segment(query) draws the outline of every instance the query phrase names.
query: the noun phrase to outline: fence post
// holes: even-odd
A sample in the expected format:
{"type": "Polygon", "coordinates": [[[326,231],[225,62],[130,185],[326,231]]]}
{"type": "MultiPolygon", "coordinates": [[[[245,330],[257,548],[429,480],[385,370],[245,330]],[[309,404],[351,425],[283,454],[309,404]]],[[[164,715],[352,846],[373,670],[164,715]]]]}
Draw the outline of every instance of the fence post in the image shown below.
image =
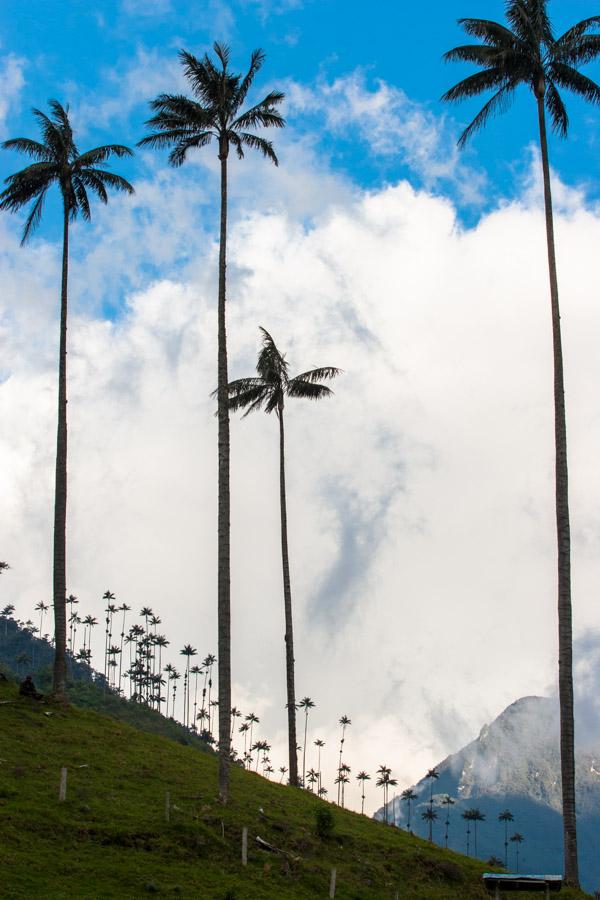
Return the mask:
{"type": "Polygon", "coordinates": [[[63,802],[66,800],[67,784],[67,768],[62,766],[60,773],[59,801],[59,802],[63,802]]]}
{"type": "Polygon", "coordinates": [[[247,865],[247,853],[248,833],[248,829],[245,825],[242,830],[242,865],[245,866],[247,865]]]}
{"type": "Polygon", "coordinates": [[[336,886],[336,877],[337,871],[335,867],[331,871],[330,889],[329,896],[331,898],[335,898],[336,886]]]}
{"type": "Polygon", "coordinates": [[[170,820],[170,792],[167,791],[165,795],[165,819],[168,823],[170,820]]]}

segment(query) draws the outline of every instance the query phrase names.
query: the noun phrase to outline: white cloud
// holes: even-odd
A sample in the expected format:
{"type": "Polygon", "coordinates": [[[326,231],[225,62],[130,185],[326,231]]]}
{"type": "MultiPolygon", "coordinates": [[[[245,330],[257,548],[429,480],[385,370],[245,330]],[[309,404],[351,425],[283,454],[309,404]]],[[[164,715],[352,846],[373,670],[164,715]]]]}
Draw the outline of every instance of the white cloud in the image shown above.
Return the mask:
{"type": "Polygon", "coordinates": [[[19,108],[20,95],[25,84],[25,78],[24,74],[25,60],[12,53],[0,58],[0,138],[9,137],[6,133],[6,121],[9,114],[19,108]]]}
{"type": "MultiPolygon", "coordinates": [[[[260,324],[268,328],[288,355],[293,370],[323,363],[343,367],[334,398],[317,405],[290,402],[287,421],[290,542],[296,622],[297,693],[315,698],[309,735],[328,741],[323,766],[331,783],[342,713],[353,719],[345,748],[353,772],[386,762],[404,785],[472,736],[511,700],[542,691],[556,670],[551,354],[543,221],[538,195],[530,192],[485,216],[474,229],[461,229],[450,201],[402,184],[364,193],[330,176],[320,196],[310,148],[304,158],[300,147],[290,173],[250,159],[234,170],[229,268],[229,326],[231,377],[253,371],[260,324]]],[[[70,403],[69,588],[81,598],[80,610],[98,615],[107,586],[136,610],[150,604],[162,617],[173,655],[190,639],[202,655],[215,650],[216,438],[214,408],[216,247],[212,234],[196,227],[197,208],[214,198],[214,160],[199,156],[185,174],[156,169],[131,203],[129,199],[101,211],[95,231],[75,230],[69,365],[70,403]],[[126,313],[115,323],[99,317],[98,302],[124,286],[129,295],[126,313]]],[[[3,380],[0,390],[1,557],[12,565],[1,584],[23,619],[50,593],[58,248],[40,242],[18,249],[14,223],[1,225],[3,380]]],[[[283,610],[279,569],[276,423],[262,414],[232,424],[233,644],[235,703],[256,705],[277,766],[285,761],[283,610]]],[[[600,233],[600,215],[557,184],[560,206],[557,227],[565,348],[572,497],[575,626],[578,633],[597,625],[596,598],[600,538],[597,457],[600,424],[593,390],[600,377],[596,340],[600,313],[588,274],[600,233]]]]}

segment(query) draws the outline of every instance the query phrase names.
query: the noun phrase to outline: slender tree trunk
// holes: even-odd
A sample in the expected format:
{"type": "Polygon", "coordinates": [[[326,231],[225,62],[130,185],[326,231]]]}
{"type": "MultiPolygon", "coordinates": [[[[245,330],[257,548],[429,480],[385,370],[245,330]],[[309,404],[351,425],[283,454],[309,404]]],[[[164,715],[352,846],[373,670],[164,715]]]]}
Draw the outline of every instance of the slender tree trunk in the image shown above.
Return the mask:
{"type": "Polygon", "coordinates": [[[218,297],[218,664],[219,686],[219,790],[222,802],[226,803],[228,798],[230,750],[229,726],[231,705],[231,651],[230,580],[230,453],[227,350],[226,341],[226,250],[227,228],[227,167],[228,145],[222,140],[220,147],[219,157],[221,165],[221,202],[218,297]]]}
{"type": "Polygon", "coordinates": [[[57,442],[55,484],[54,531],[53,574],[53,594],[55,629],[55,647],[53,681],[53,693],[59,700],[66,699],[66,518],[67,496],[67,376],[66,372],[67,340],[68,278],[69,217],[66,201],[64,207],[60,327],[57,442]]]}
{"type": "Polygon", "coordinates": [[[285,617],[286,680],[287,693],[288,731],[289,759],[289,785],[298,787],[296,722],[296,709],[294,675],[294,659],[292,607],[288,548],[285,470],[285,447],[283,406],[281,402],[278,411],[280,438],[280,496],[282,561],[285,617]]]}
{"type": "Polygon", "coordinates": [[[573,886],[579,886],[576,820],[575,785],[574,710],[572,664],[572,622],[570,556],[570,536],[566,424],[561,333],[548,150],[544,108],[544,93],[537,100],[544,187],[544,194],[553,337],[555,435],[555,483],[558,561],[558,609],[560,736],[565,882],[573,886]]]}

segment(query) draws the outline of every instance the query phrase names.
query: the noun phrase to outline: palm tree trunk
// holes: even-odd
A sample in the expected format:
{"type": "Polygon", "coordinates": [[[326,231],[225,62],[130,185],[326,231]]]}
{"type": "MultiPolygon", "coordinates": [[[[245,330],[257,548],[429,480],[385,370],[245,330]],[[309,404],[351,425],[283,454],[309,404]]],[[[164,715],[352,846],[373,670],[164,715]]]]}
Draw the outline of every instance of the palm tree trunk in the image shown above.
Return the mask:
{"type": "Polygon", "coordinates": [[[60,701],[66,698],[66,517],[67,495],[67,387],[66,375],[67,331],[68,266],[69,218],[67,205],[65,200],[64,209],[60,328],[59,357],[58,413],[55,489],[53,570],[53,594],[55,629],[55,647],[53,681],[53,693],[60,701]]]}
{"type": "Polygon", "coordinates": [[[278,409],[278,413],[280,437],[280,498],[282,562],[285,618],[286,677],[287,691],[288,731],[289,757],[289,785],[298,786],[295,692],[292,607],[288,549],[286,492],[285,477],[285,450],[283,408],[282,402],[278,409]]]}
{"type": "Polygon", "coordinates": [[[570,536],[566,424],[561,333],[548,151],[544,107],[544,95],[537,96],[539,127],[543,175],[546,227],[552,320],[554,375],[555,447],[555,481],[558,560],[558,613],[560,733],[565,882],[573,886],[579,886],[576,822],[573,682],[572,669],[572,623],[570,557],[570,536]]]}
{"type": "Polygon", "coordinates": [[[221,194],[218,305],[218,664],[219,686],[219,791],[222,802],[227,803],[229,784],[229,761],[230,753],[229,724],[231,705],[231,653],[230,590],[230,441],[229,431],[228,380],[225,307],[226,301],[226,249],[227,227],[227,162],[228,148],[226,141],[221,140],[219,156],[221,165],[221,194]]]}

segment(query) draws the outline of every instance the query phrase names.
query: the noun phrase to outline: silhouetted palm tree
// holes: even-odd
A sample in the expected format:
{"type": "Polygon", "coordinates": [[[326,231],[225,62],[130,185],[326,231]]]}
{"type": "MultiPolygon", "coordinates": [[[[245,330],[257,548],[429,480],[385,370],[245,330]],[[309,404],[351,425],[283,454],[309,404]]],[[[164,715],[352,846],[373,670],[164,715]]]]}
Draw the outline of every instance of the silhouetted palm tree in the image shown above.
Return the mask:
{"type": "Polygon", "coordinates": [[[365,771],[361,771],[356,776],[357,780],[361,782],[361,814],[364,814],[365,788],[365,784],[366,780],[370,780],[371,776],[365,771]]]}
{"type": "Polygon", "coordinates": [[[466,810],[463,814],[463,818],[474,823],[474,853],[477,857],[477,823],[480,822],[485,821],[486,816],[477,807],[466,810]]]}
{"type": "Polygon", "coordinates": [[[303,750],[302,784],[305,784],[305,775],[306,753],[307,727],[309,710],[315,707],[314,701],[309,697],[305,697],[296,705],[300,709],[304,709],[305,715],[305,728],[303,750]]]}
{"type": "Polygon", "coordinates": [[[410,788],[403,790],[401,798],[407,802],[408,811],[407,814],[407,831],[411,831],[410,825],[411,819],[411,802],[417,799],[417,794],[410,788]]]}
{"type": "Polygon", "coordinates": [[[438,814],[436,810],[429,806],[426,810],[421,813],[421,818],[428,822],[428,838],[430,842],[433,842],[432,830],[433,826],[433,822],[437,820],[438,814]]]}
{"type": "MultiPolygon", "coordinates": [[[[340,743],[338,771],[339,776],[342,764],[342,758],[343,748],[345,741],[345,731],[348,726],[352,724],[350,719],[345,715],[340,718],[339,723],[342,727],[342,731],[340,743]]],[[[335,782],[338,783],[338,793],[337,802],[339,806],[340,800],[340,782],[335,782]]]]}
{"type": "Polygon", "coordinates": [[[516,858],[516,869],[518,874],[519,862],[519,850],[520,844],[524,841],[524,837],[519,833],[517,832],[510,837],[510,841],[515,844],[516,858]]]}
{"type": "Polygon", "coordinates": [[[504,843],[505,851],[505,856],[504,865],[507,869],[508,865],[508,823],[514,821],[514,815],[508,809],[504,809],[498,816],[498,820],[504,823],[505,831],[505,839],[504,843]]]}
{"type": "Polygon", "coordinates": [[[439,778],[439,773],[435,767],[428,770],[426,778],[430,780],[430,792],[429,805],[431,809],[433,806],[433,787],[434,781],[439,778]]]}
{"type": "Polygon", "coordinates": [[[470,824],[472,820],[472,815],[473,811],[471,809],[467,809],[461,813],[461,817],[462,817],[466,824],[466,855],[469,856],[470,854],[470,824]]]}
{"type": "Polygon", "coordinates": [[[50,116],[37,109],[31,110],[41,130],[41,142],[22,137],[5,141],[2,148],[23,153],[32,160],[32,164],[5,179],[7,186],[0,196],[0,209],[16,212],[31,204],[22,234],[22,244],[26,243],[41,221],[45,198],[52,185],[56,184],[61,193],[63,210],[63,243],[60,315],[57,448],[56,454],[53,570],[53,599],[55,623],[55,645],[53,691],[59,697],[65,697],[66,667],[66,517],[67,495],[67,334],[69,227],[80,213],[85,220],[91,219],[88,191],[92,192],[105,204],[108,200],[107,188],[133,193],[133,188],[124,178],[105,170],[106,162],[112,156],[132,156],[131,149],[121,145],[106,145],[81,154],[75,142],[68,112],[57,100],[49,100],[50,116]]]}
{"type": "Polygon", "coordinates": [[[227,799],[229,779],[229,711],[231,707],[230,625],[230,486],[229,465],[230,447],[227,387],[226,296],[227,186],[229,150],[232,145],[240,159],[244,157],[244,149],[258,150],[277,165],[277,158],[271,143],[253,132],[256,128],[283,127],[285,123],[277,108],[284,98],[282,92],[272,91],[257,104],[241,113],[241,108],[256,75],[265,60],[262,50],[252,52],[250,66],[245,78],[229,70],[230,50],[224,45],[215,42],[216,65],[207,53],[201,60],[184,50],[179,53],[184,73],[192,89],[193,98],[181,95],[161,94],[150,104],[155,114],[147,123],[154,132],[143,139],[139,144],[160,147],[172,147],[168,160],[175,167],[182,165],[190,149],[203,147],[217,140],[221,174],[221,203],[218,302],[218,645],[220,715],[219,720],[219,787],[223,802],[227,799]]]}
{"type": "Polygon", "coordinates": [[[558,88],[568,89],[594,104],[600,103],[600,86],[577,70],[577,66],[590,62],[600,56],[600,36],[591,32],[600,28],[600,16],[594,15],[569,28],[562,36],[555,39],[547,10],[547,0],[506,0],[507,26],[492,21],[470,18],[458,20],[469,36],[479,39],[482,43],[457,47],[445,54],[445,60],[476,63],[481,70],[461,81],[444,94],[443,100],[454,101],[479,95],[490,90],[494,92],[462,134],[459,143],[464,144],[473,133],[485,125],[489,117],[506,109],[519,85],[524,85],[532,91],[536,102],[543,177],[553,342],[555,435],[555,483],[558,565],[559,683],[561,721],[561,760],[565,872],[565,882],[576,886],[579,881],[577,856],[572,656],[572,628],[567,448],[562,346],[546,119],[548,111],[553,130],[561,136],[567,136],[568,116],[558,88]]]}
{"type": "Polygon", "coordinates": [[[285,478],[285,455],[284,410],[285,400],[291,398],[319,400],[332,394],[332,390],[319,382],[334,378],[341,371],[333,367],[325,367],[311,370],[290,378],[285,355],[280,352],[270,334],[261,326],[262,346],[256,366],[257,376],[235,380],[228,385],[229,407],[232,411],[246,410],[245,415],[263,409],[267,414],[276,413],[279,425],[279,458],[281,537],[285,623],[286,669],[290,785],[295,786],[297,781],[296,734],[296,716],[294,660],[293,623],[288,545],[286,483],[285,478]]]}
{"type": "Polygon", "coordinates": [[[318,764],[317,768],[319,777],[319,789],[321,786],[322,781],[321,762],[321,749],[325,746],[325,742],[320,739],[315,739],[314,744],[318,749],[318,764]]]}
{"type": "Polygon", "coordinates": [[[447,795],[442,799],[442,804],[446,806],[445,831],[445,847],[448,848],[448,842],[450,819],[450,808],[455,802],[453,798],[447,795]]]}

